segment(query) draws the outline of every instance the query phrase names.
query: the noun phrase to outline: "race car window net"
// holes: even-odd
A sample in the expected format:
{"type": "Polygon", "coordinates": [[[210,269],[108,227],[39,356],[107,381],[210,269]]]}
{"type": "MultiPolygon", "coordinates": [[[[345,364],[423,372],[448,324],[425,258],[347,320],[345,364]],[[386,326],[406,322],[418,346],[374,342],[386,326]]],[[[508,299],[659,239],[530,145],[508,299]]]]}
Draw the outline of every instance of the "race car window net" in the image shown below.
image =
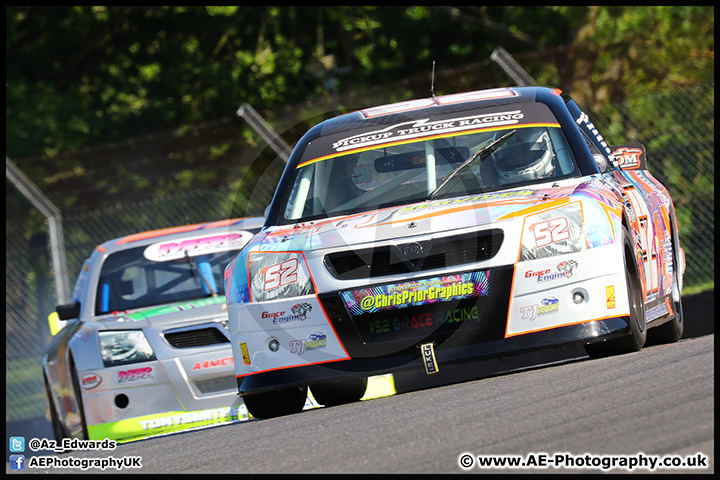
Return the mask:
{"type": "Polygon", "coordinates": [[[458,165],[486,146],[513,130],[518,132],[481,161],[471,163],[453,179],[454,185],[444,189],[441,196],[448,198],[493,191],[581,175],[566,138],[558,123],[539,126],[531,124],[491,129],[460,135],[433,136],[429,139],[397,144],[392,143],[306,163],[295,170],[295,178],[283,209],[284,222],[297,222],[338,215],[345,215],[399,205],[424,201],[458,165]]]}
{"type": "Polygon", "coordinates": [[[106,259],[101,270],[96,298],[95,315],[204,298],[211,296],[213,290],[219,295],[224,295],[224,285],[223,276],[225,267],[239,250],[233,250],[194,256],[191,263],[185,257],[167,261],[149,261],[143,254],[146,247],[137,247],[112,254],[106,259]]]}

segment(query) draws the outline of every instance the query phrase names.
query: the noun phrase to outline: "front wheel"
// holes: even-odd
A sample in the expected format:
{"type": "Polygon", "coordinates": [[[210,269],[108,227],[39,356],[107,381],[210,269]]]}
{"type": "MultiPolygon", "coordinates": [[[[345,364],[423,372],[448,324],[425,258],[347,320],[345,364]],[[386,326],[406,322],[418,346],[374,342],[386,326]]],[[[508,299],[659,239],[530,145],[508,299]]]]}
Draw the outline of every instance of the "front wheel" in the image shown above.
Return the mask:
{"type": "Polygon", "coordinates": [[[628,321],[630,329],[630,334],[619,338],[599,343],[589,344],[585,346],[586,351],[591,358],[598,358],[610,355],[629,353],[641,350],[645,343],[647,336],[644,301],[644,295],[640,281],[639,271],[637,265],[632,242],[629,233],[623,227],[623,244],[625,273],[630,311],[628,321]]]}
{"type": "Polygon", "coordinates": [[[66,436],[64,432],[64,428],[60,422],[59,417],[56,410],[53,397],[48,383],[46,378],[44,378],[44,383],[49,406],[50,421],[52,426],[53,432],[56,442],[61,442],[66,436]]]}
{"type": "Polygon", "coordinates": [[[313,396],[318,403],[325,406],[334,406],[358,401],[364,396],[367,389],[367,378],[351,378],[338,381],[312,385],[311,390],[313,396]]]}
{"type": "Polygon", "coordinates": [[[293,387],[288,389],[251,394],[243,396],[244,403],[250,414],[254,417],[260,419],[266,419],[298,413],[303,410],[307,396],[307,386],[293,387]]]}
{"type": "Polygon", "coordinates": [[[78,378],[77,370],[74,361],[71,356],[70,365],[71,379],[75,396],[80,423],[81,430],[80,435],[80,439],[88,439],[89,437],[87,429],[87,425],[85,417],[82,396],[82,392],[78,378]]]}

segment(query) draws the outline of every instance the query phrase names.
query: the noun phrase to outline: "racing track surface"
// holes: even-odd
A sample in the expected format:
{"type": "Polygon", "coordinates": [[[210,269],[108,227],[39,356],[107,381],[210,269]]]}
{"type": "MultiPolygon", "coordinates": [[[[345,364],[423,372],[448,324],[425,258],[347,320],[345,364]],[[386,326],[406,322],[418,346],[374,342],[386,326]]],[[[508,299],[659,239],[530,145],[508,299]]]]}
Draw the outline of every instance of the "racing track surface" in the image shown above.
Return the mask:
{"type": "MultiPolygon", "coordinates": [[[[465,473],[457,462],[461,454],[483,455],[545,453],[551,455],[569,453],[576,456],[612,454],[623,455],[693,455],[699,452],[709,457],[709,468],[700,470],[661,470],[670,473],[712,473],[714,469],[714,334],[680,340],[677,344],[648,346],[638,353],[594,360],[585,357],[545,366],[335,407],[307,410],[297,415],[267,420],[250,420],[242,423],[177,434],[118,446],[114,451],[65,453],[57,456],[83,458],[142,456],[142,470],[122,470],[126,473],[385,473],[406,472],[429,473],[465,473]]],[[[530,470],[494,470],[507,473],[556,473],[554,468],[530,470]]],[[[24,470],[38,472],[45,471],[75,473],[75,469],[24,470]]],[[[476,467],[468,471],[474,473],[491,473],[476,467]]],[[[574,470],[583,473],[596,473],[601,470],[574,470]]],[[[627,473],[617,469],[609,473],[627,473]]]]}

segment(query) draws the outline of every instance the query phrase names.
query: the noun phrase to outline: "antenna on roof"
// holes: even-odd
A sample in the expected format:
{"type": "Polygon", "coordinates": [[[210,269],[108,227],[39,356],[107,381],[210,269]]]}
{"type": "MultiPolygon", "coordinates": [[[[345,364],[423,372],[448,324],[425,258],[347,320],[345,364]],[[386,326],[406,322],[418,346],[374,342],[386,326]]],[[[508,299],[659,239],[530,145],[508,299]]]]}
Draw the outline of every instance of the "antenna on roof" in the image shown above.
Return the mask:
{"type": "Polygon", "coordinates": [[[434,77],[435,65],[435,61],[433,60],[432,72],[431,77],[431,88],[430,93],[431,97],[435,97],[434,88],[434,77]]]}

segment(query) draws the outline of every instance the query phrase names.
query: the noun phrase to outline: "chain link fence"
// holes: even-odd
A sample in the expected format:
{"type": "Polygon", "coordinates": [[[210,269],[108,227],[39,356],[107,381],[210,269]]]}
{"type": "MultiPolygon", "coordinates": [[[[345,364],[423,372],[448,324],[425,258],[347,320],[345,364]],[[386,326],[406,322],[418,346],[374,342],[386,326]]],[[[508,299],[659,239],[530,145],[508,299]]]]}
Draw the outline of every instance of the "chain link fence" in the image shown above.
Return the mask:
{"type": "Polygon", "coordinates": [[[597,112],[593,120],[611,145],[633,142],[642,142],[646,146],[648,170],[667,187],[673,200],[679,227],[680,241],[686,256],[685,286],[694,289],[708,288],[714,284],[714,84],[691,86],[668,90],[660,94],[635,96],[618,105],[609,106],[597,112]]]}
{"type": "MultiPolygon", "coordinates": [[[[714,289],[714,85],[679,89],[662,94],[637,97],[599,111],[593,119],[612,145],[639,140],[647,146],[649,170],[669,188],[675,203],[680,229],[680,240],[686,252],[687,264],[685,287],[705,289],[714,289]]],[[[31,227],[38,224],[38,215],[28,203],[25,209],[14,208],[6,218],[6,422],[45,416],[46,403],[40,361],[50,340],[47,317],[57,303],[48,253],[46,233],[34,231],[31,227]]],[[[64,238],[69,276],[68,283],[70,290],[84,260],[98,244],[113,238],[141,231],[244,216],[261,216],[271,199],[284,163],[276,160],[257,181],[236,191],[226,186],[211,190],[192,190],[161,198],[132,201],[110,207],[77,213],[63,212],[64,238]]],[[[7,197],[17,196],[12,185],[7,184],[7,197]]]]}

